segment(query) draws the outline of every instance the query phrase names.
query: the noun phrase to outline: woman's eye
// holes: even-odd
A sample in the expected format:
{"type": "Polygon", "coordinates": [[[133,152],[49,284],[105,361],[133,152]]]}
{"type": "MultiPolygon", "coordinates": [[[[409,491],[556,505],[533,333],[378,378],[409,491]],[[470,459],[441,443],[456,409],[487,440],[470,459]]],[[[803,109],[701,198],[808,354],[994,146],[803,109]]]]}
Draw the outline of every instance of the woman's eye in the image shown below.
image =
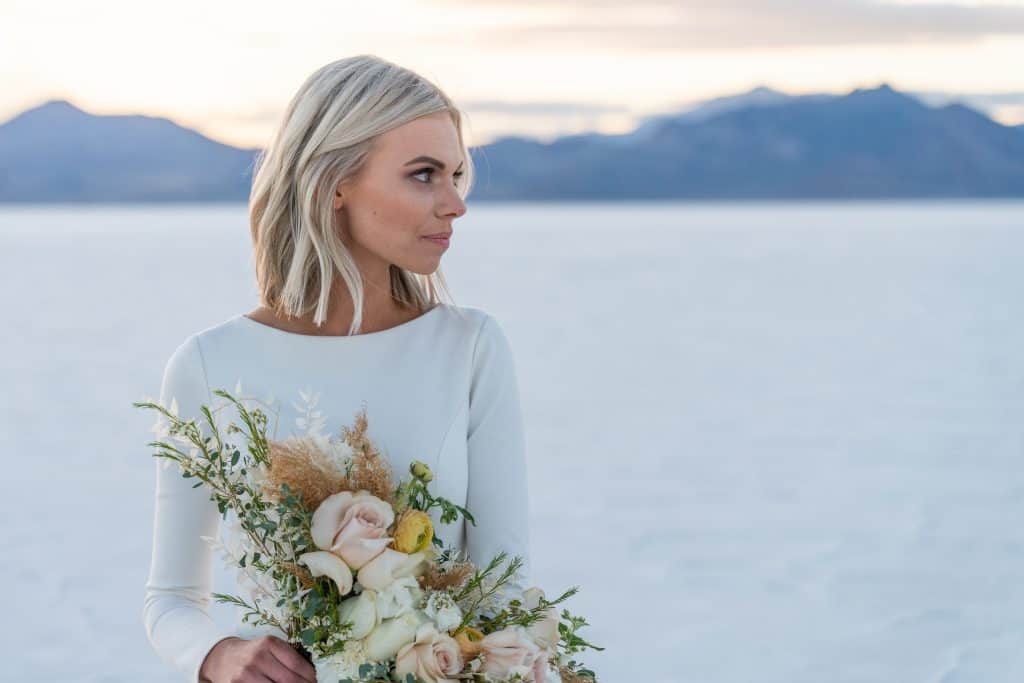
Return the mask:
{"type": "MultiPolygon", "coordinates": [[[[414,173],[412,177],[417,177],[421,175],[426,174],[430,176],[436,169],[432,168],[424,168],[414,173]]],[[[453,174],[455,180],[455,184],[457,184],[459,178],[461,178],[463,174],[463,171],[459,171],[453,174]]],[[[429,182],[429,178],[428,179],[422,182],[429,182]]]]}

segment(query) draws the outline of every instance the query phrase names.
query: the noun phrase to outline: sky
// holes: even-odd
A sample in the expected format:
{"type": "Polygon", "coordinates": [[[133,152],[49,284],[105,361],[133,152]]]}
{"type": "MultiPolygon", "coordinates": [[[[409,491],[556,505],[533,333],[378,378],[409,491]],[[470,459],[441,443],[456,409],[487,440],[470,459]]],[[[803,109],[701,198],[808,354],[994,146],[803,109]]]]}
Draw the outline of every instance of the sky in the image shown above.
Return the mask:
{"type": "Polygon", "coordinates": [[[521,0],[295,0],[288,2],[99,0],[91,2],[0,0],[0,122],[51,99],[66,99],[90,113],[160,115],[223,142],[251,148],[267,144],[292,94],[309,74],[330,61],[356,54],[374,54],[417,71],[443,88],[468,115],[470,144],[483,144],[503,133],[545,138],[581,131],[626,132],[646,116],[687,109],[699,102],[764,86],[792,94],[826,92],[839,94],[884,83],[904,92],[928,94],[934,104],[957,97],[1005,124],[1024,124],[1024,0],[983,1],[851,0],[521,0]]]}

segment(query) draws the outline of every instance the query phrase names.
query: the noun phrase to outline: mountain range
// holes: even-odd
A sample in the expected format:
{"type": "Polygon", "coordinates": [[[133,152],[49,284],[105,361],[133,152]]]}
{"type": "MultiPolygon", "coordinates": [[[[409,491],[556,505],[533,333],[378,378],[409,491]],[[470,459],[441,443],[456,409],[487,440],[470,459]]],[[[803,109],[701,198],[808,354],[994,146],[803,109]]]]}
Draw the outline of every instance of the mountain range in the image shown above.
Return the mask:
{"type": "MultiPolygon", "coordinates": [[[[707,101],[690,110],[647,118],[626,134],[585,133],[563,136],[547,142],[518,136],[503,137],[470,150],[478,173],[470,200],[784,199],[1024,197],[1024,125],[1005,126],[960,103],[932,107],[885,84],[844,94],[791,95],[765,88],[707,101]]],[[[246,201],[257,148],[238,148],[211,139],[164,118],[136,115],[93,116],[64,100],[52,100],[0,124],[0,203],[246,201]]]]}

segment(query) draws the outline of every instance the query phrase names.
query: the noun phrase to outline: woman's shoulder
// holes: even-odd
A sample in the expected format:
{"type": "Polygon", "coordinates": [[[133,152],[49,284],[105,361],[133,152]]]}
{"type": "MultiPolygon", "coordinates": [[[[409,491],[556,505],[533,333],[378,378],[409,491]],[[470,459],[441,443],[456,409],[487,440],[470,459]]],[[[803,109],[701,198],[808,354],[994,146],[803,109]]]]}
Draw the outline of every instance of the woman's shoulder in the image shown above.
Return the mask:
{"type": "Polygon", "coordinates": [[[452,317],[459,317],[465,326],[464,332],[472,338],[474,347],[479,350],[481,346],[495,346],[507,348],[509,344],[504,325],[497,316],[482,308],[474,306],[462,306],[446,305],[452,317]]]}
{"type": "Polygon", "coordinates": [[[470,331],[477,332],[481,329],[488,320],[493,320],[493,316],[487,311],[482,308],[474,306],[461,306],[453,304],[442,303],[437,306],[443,309],[450,320],[460,320],[465,324],[470,331]]]}

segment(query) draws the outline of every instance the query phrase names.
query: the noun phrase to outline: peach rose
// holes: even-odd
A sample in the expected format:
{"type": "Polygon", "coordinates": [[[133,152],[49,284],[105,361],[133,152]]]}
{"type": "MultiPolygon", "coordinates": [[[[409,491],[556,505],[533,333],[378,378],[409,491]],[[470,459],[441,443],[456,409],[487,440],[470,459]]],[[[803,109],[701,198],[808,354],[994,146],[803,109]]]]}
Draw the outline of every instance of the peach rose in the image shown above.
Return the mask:
{"type": "Polygon", "coordinates": [[[482,672],[500,679],[506,679],[516,672],[526,675],[533,671],[535,663],[542,653],[541,648],[533,642],[524,628],[520,626],[513,626],[486,635],[481,643],[484,660],[482,672]]]}
{"type": "Polygon", "coordinates": [[[447,677],[461,672],[463,665],[459,647],[455,640],[446,634],[438,632],[433,624],[427,623],[420,626],[417,631],[415,641],[404,645],[396,654],[395,675],[398,680],[402,680],[406,674],[411,673],[415,675],[418,681],[425,683],[440,683],[453,680],[447,677]]]}
{"type": "Polygon", "coordinates": [[[532,668],[532,680],[536,683],[544,683],[549,680],[548,674],[551,673],[549,662],[550,654],[547,650],[542,650],[534,661],[532,668]]]}
{"type": "Polygon", "coordinates": [[[357,570],[381,553],[393,539],[386,537],[387,530],[394,520],[394,512],[389,504],[366,491],[351,492],[344,491],[325,498],[312,517],[311,529],[314,542],[319,549],[337,554],[352,569],[357,570]]]}

